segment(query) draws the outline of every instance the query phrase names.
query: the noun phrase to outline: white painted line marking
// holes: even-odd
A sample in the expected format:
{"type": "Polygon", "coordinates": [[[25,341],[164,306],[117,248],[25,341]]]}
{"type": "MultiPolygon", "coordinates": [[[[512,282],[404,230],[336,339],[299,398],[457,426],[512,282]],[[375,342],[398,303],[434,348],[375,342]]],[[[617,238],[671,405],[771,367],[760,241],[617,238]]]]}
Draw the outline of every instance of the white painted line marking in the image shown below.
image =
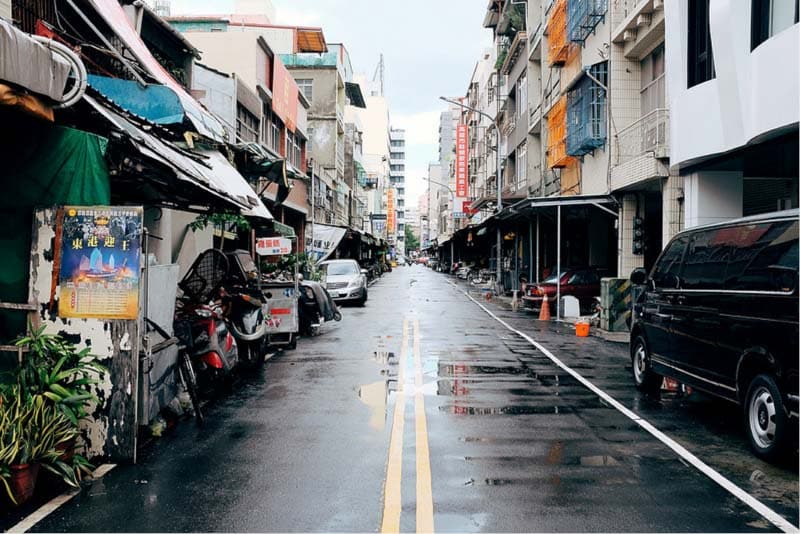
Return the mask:
{"type": "MultiPolygon", "coordinates": [[[[30,514],[8,530],[9,533],[23,533],[28,531],[41,521],[60,507],[68,502],[82,491],[78,489],[72,489],[54,498],[30,514]]],[[[116,467],[116,464],[103,464],[96,469],[92,474],[92,479],[99,479],[116,467]]]]}
{"type": "Polygon", "coordinates": [[[759,501],[702,461],[678,443],[599,388],[562,362],[547,349],[524,333],[514,328],[494,314],[465,291],[461,290],[456,284],[449,282],[454,287],[463,293],[489,315],[508,329],[526,340],[543,353],[558,366],[615,408],[670,448],[682,458],[773,524],[784,532],[800,532],[800,528],[792,524],[783,517],[759,501]]]}

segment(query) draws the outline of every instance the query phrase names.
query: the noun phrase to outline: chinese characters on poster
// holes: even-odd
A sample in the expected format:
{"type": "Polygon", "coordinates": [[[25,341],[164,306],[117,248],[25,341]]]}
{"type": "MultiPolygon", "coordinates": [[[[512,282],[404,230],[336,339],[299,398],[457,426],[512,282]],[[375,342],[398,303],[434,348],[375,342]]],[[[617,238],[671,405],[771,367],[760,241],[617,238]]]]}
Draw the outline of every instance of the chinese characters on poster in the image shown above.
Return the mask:
{"type": "Polygon", "coordinates": [[[134,319],[138,317],[139,283],[143,211],[141,207],[91,207],[65,206],[64,214],[61,261],[59,279],[59,317],[117,319],[134,319]]]}

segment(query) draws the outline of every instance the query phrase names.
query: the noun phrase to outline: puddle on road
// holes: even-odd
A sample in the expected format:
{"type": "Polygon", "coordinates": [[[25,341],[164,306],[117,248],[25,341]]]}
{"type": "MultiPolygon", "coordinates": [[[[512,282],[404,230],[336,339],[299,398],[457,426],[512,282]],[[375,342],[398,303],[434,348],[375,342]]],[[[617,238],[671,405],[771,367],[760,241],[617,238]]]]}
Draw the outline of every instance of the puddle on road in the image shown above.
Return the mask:
{"type": "Polygon", "coordinates": [[[373,359],[378,363],[386,365],[397,365],[397,360],[395,357],[395,353],[390,351],[374,351],[373,354],[373,359]]]}
{"type": "Polygon", "coordinates": [[[369,422],[370,427],[381,432],[385,428],[387,413],[387,406],[388,384],[386,380],[382,380],[363,385],[359,389],[358,394],[360,399],[371,411],[369,422]]]}
{"type": "Polygon", "coordinates": [[[481,407],[453,405],[439,406],[440,411],[456,415],[526,415],[549,414],[561,414],[574,413],[575,409],[571,406],[514,406],[492,407],[481,407]]]}

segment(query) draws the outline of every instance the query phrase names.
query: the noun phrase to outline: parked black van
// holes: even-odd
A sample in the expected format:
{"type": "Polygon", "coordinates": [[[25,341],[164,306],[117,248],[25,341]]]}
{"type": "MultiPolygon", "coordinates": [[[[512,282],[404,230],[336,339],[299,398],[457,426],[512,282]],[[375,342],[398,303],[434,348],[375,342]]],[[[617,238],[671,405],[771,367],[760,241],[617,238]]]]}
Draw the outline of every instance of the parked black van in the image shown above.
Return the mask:
{"type": "Polygon", "coordinates": [[[798,297],[798,222],[800,210],[789,210],[691,229],[676,235],[664,249],[649,275],[644,269],[635,269],[631,275],[631,283],[646,286],[634,305],[630,347],[635,386],[644,392],[660,389],[662,376],[668,376],[698,389],[742,405],[746,432],[754,452],[763,459],[774,460],[783,455],[793,441],[798,412],[798,312],[800,304],[798,297]]]}

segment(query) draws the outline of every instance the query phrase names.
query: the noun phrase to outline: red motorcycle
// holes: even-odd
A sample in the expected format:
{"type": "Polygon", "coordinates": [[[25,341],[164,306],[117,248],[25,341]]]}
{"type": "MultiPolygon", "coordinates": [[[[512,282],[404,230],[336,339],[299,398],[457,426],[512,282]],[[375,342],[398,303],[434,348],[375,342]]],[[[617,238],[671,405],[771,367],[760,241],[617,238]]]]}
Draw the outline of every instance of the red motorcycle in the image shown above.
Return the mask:
{"type": "Polygon", "coordinates": [[[176,308],[175,331],[190,358],[198,389],[204,392],[215,392],[230,384],[233,372],[238,364],[238,349],[235,339],[229,330],[224,317],[220,300],[221,284],[227,273],[228,261],[224,254],[219,251],[211,249],[200,254],[179,285],[183,293],[176,308]]]}

